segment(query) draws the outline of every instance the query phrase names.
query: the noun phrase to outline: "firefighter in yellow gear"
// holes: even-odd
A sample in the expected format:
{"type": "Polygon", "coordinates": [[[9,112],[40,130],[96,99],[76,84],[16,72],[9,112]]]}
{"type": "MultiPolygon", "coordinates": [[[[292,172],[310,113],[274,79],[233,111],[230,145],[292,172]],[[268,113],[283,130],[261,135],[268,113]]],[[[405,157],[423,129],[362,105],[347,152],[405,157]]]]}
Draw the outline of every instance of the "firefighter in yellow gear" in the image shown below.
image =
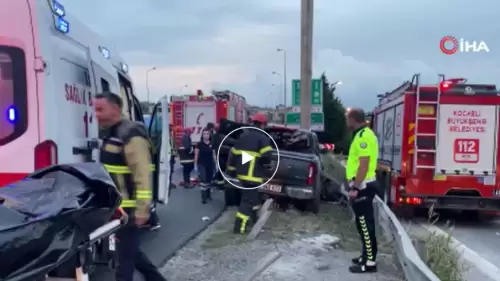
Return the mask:
{"type": "Polygon", "coordinates": [[[109,173],[122,195],[121,206],[129,216],[129,223],[116,233],[117,243],[118,264],[116,270],[116,281],[133,281],[134,270],[137,269],[144,277],[145,281],[167,281],[139,247],[139,228],[148,222],[150,215],[150,207],[153,199],[152,180],[152,173],[154,169],[151,160],[152,148],[144,127],[127,119],[122,119],[123,101],[118,95],[108,92],[96,95],[95,99],[96,117],[102,130],[102,146],[100,150],[100,161],[109,173]]]}
{"type": "MultiPolygon", "coordinates": [[[[258,189],[261,185],[265,183],[267,174],[266,169],[262,166],[270,163],[273,149],[271,145],[271,141],[267,135],[259,130],[251,129],[247,129],[241,135],[236,142],[229,155],[228,170],[234,170],[234,174],[241,184],[241,202],[236,217],[233,232],[243,234],[247,232],[248,224],[251,219],[254,223],[257,218],[256,214],[260,206],[260,201],[258,189]],[[243,165],[241,157],[245,153],[254,158],[243,165]]],[[[252,125],[262,130],[267,124],[267,117],[263,113],[258,113],[252,117],[252,125]]]]}
{"type": "Polygon", "coordinates": [[[350,146],[348,159],[346,165],[346,177],[349,183],[349,196],[355,216],[356,227],[359,233],[362,244],[362,255],[351,260],[353,265],[348,269],[353,273],[377,272],[376,264],[377,246],[375,231],[375,224],[373,200],[379,189],[376,179],[376,170],[378,158],[378,140],[374,132],[366,126],[365,117],[365,112],[361,109],[349,109],[346,114],[347,125],[353,132],[353,139],[350,146]]]}

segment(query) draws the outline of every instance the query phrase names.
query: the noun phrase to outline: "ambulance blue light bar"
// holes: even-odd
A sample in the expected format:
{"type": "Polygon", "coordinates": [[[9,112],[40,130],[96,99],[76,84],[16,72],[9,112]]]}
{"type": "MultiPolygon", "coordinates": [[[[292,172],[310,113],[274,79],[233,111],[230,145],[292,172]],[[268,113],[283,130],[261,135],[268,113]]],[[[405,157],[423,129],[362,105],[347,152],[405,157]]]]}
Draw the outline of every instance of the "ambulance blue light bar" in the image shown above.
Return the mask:
{"type": "Polygon", "coordinates": [[[60,17],[56,17],[55,22],[55,26],[58,31],[65,34],[68,33],[69,33],[69,22],[60,17]]]}
{"type": "Polygon", "coordinates": [[[10,123],[14,123],[17,119],[17,114],[16,110],[12,105],[7,111],[7,118],[10,123]]]}
{"type": "Polygon", "coordinates": [[[57,1],[54,0],[52,5],[52,9],[53,13],[59,17],[64,17],[65,15],[65,9],[63,5],[57,1]]]}

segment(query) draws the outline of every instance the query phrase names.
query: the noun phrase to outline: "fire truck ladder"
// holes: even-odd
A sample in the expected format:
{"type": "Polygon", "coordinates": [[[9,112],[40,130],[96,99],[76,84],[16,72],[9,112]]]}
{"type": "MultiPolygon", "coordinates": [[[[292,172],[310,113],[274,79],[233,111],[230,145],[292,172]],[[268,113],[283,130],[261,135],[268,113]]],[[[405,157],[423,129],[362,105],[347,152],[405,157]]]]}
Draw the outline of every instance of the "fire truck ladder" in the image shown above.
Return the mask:
{"type": "MultiPolygon", "coordinates": [[[[413,165],[413,174],[415,175],[419,169],[436,169],[436,158],[433,165],[419,165],[418,163],[419,155],[422,153],[431,153],[436,155],[437,150],[438,146],[438,130],[439,110],[439,106],[441,93],[439,85],[440,85],[440,81],[437,87],[437,95],[436,99],[431,100],[427,99],[423,99],[421,91],[421,85],[419,85],[419,74],[416,79],[416,107],[415,130],[414,152],[413,165]],[[423,133],[419,132],[419,122],[424,120],[431,120],[435,122],[435,131],[432,133],[423,133]],[[435,107],[435,113],[433,117],[426,117],[420,116],[419,111],[420,105],[431,105],[435,107]],[[433,149],[423,149],[419,148],[419,138],[432,138],[434,143],[433,149]]],[[[439,81],[444,80],[444,76],[439,74],[439,81]]]]}

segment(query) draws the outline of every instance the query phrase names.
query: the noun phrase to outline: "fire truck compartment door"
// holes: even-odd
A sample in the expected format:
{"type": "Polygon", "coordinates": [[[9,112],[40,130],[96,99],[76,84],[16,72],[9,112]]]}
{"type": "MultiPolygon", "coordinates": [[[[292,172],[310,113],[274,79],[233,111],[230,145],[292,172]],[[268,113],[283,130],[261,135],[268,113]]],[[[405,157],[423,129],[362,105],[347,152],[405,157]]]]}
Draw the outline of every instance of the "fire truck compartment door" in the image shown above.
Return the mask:
{"type": "Polygon", "coordinates": [[[184,128],[192,128],[192,133],[191,138],[193,143],[199,142],[201,138],[201,130],[206,127],[208,122],[216,123],[216,107],[215,102],[209,101],[198,101],[194,102],[185,102],[184,121],[184,128]]]}
{"type": "Polygon", "coordinates": [[[440,104],[439,108],[438,137],[436,169],[436,174],[469,174],[485,176],[495,174],[496,170],[498,107],[493,105],[472,105],[440,104]]]}

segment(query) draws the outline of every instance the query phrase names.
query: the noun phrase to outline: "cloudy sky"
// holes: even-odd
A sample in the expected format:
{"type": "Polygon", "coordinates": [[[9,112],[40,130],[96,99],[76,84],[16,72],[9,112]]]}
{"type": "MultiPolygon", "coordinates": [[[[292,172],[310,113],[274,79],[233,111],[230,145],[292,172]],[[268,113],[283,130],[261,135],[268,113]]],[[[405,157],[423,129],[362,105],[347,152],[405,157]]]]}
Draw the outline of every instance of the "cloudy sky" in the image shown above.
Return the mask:
{"type": "MultiPolygon", "coordinates": [[[[158,67],[148,76],[152,97],[157,98],[164,94],[193,93],[197,90],[230,89],[245,96],[250,103],[258,105],[273,105],[283,101],[282,78],[272,74],[273,70],[283,76],[283,53],[277,53],[277,47],[287,50],[287,83],[300,76],[300,0],[294,0],[181,0],[99,0],[65,0],[64,4],[69,13],[75,14],[101,34],[112,40],[130,65],[138,96],[144,100],[146,96],[146,69],[158,67]]],[[[315,0],[315,7],[313,72],[316,77],[325,71],[331,82],[341,80],[344,84],[338,87],[338,94],[347,106],[359,106],[369,109],[375,105],[377,93],[392,90],[414,73],[421,72],[426,83],[436,82],[438,72],[453,77],[468,77],[470,82],[485,83],[498,83],[500,74],[500,27],[499,21],[500,2],[492,0],[471,1],[467,0],[413,1],[391,0],[315,0]],[[447,35],[471,41],[484,41],[490,49],[489,53],[459,53],[449,56],[442,54],[439,48],[441,38],[447,35]]],[[[288,84],[288,102],[291,95],[288,84]]]]}

